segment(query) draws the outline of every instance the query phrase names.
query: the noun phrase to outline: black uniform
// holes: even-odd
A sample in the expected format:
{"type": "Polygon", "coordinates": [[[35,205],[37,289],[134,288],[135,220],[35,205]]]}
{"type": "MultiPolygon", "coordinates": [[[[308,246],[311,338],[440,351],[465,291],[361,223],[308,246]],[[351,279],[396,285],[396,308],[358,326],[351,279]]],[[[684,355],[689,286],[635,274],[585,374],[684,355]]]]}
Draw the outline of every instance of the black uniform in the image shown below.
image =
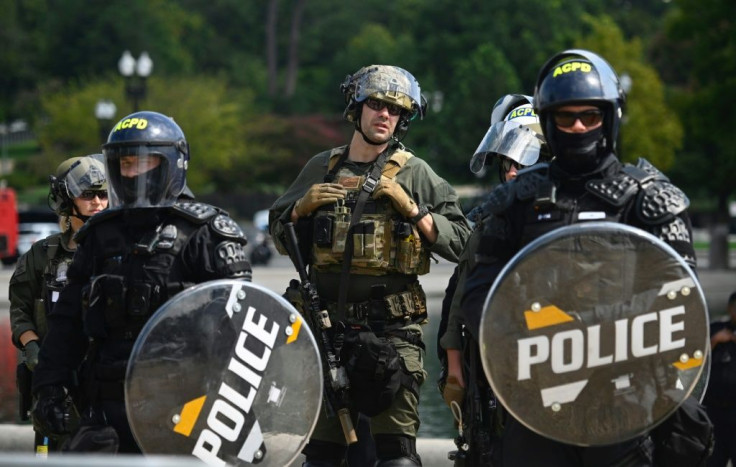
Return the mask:
{"type": "MultiPolygon", "coordinates": [[[[554,164],[539,164],[520,172],[516,180],[499,186],[491,195],[484,207],[482,224],[483,238],[476,253],[476,265],[468,275],[462,301],[462,309],[466,324],[473,337],[478,340],[480,319],[490,287],[506,263],[523,247],[540,236],[557,228],[587,220],[620,222],[645,230],[672,246],[691,266],[695,267],[695,258],[691,240],[691,225],[686,211],[688,198],[660,172],[643,158],[636,166],[620,163],[614,155],[604,157],[598,169],[585,175],[571,176],[554,164]]],[[[499,449],[494,449],[495,461],[502,466],[620,466],[651,466],[649,442],[646,438],[638,438],[619,444],[584,448],[560,443],[543,437],[531,431],[509,415],[499,449]]]]}
{"type": "Polygon", "coordinates": [[[102,419],[114,427],[120,437],[120,452],[139,452],[125,415],[123,384],[127,362],[136,338],[146,322],[159,306],[180,291],[197,283],[224,278],[242,278],[250,281],[251,269],[243,249],[247,242],[241,229],[225,212],[212,206],[194,202],[179,202],[170,207],[109,210],[92,218],[77,235],[79,246],[68,273],[69,280],[49,318],[49,331],[41,351],[40,360],[34,376],[33,393],[49,386],[74,387],[75,374],[82,364],[79,380],[81,390],[75,399],[84,423],[99,423],[102,419]]]}

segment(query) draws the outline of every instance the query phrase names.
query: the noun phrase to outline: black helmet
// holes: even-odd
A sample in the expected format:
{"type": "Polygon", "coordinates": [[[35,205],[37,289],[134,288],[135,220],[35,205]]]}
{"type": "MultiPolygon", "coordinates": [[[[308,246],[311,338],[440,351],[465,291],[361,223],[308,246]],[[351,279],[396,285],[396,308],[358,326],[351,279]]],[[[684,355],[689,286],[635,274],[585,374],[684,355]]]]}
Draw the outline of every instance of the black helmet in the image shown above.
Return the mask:
{"type": "Polygon", "coordinates": [[[355,73],[346,77],[340,88],[344,95],[347,106],[344,111],[344,116],[348,121],[355,122],[356,127],[360,132],[360,113],[362,108],[361,104],[369,97],[400,106],[404,109],[397,125],[394,137],[398,140],[402,139],[408,128],[410,122],[417,117],[422,119],[426,111],[427,104],[426,99],[422,96],[420,87],[415,77],[407,71],[399,67],[387,65],[371,65],[362,68],[355,73]]]}
{"type": "Polygon", "coordinates": [[[606,153],[615,153],[625,99],[625,93],[613,68],[600,56],[590,51],[579,49],[570,49],[557,54],[550,59],[541,69],[536,83],[534,97],[536,110],[539,116],[543,130],[554,155],[558,156],[557,142],[554,136],[556,128],[550,116],[550,111],[565,105],[595,105],[603,111],[603,138],[600,150],[606,153]]]}
{"type": "Polygon", "coordinates": [[[49,207],[59,215],[69,216],[74,214],[74,198],[78,197],[86,190],[107,190],[108,188],[102,154],[94,154],[87,156],[70,158],[61,163],[57,168],[55,175],[49,176],[50,185],[49,189],[48,202],[49,207]]]}
{"type": "MultiPolygon", "coordinates": [[[[533,108],[533,98],[529,96],[520,94],[508,94],[499,99],[494,106],[491,116],[491,124],[484,137],[472,157],[470,163],[470,171],[481,176],[484,172],[485,166],[488,162],[487,155],[502,156],[516,162],[520,168],[535,164],[541,158],[546,159],[546,145],[542,134],[538,117],[533,108]]],[[[505,181],[505,172],[499,163],[499,178],[501,182],[505,181]]]]}
{"type": "Polygon", "coordinates": [[[106,160],[110,182],[110,207],[140,207],[172,205],[186,187],[186,174],[189,158],[189,148],[182,130],[171,117],[153,111],[140,111],[132,114],[124,118],[114,126],[103,149],[106,160]],[[124,156],[128,166],[137,164],[125,177],[121,173],[121,160],[124,156]]]}

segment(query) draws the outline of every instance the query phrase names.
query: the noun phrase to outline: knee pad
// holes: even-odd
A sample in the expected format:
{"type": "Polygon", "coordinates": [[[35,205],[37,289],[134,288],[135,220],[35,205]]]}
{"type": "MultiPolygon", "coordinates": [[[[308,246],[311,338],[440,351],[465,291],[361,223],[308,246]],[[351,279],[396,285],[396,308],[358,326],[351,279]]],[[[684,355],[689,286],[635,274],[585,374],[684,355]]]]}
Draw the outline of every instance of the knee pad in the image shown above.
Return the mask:
{"type": "Polygon", "coordinates": [[[412,437],[401,435],[386,435],[378,434],[374,436],[378,460],[377,467],[416,467],[422,465],[420,457],[416,450],[416,439],[412,437]]]}
{"type": "Polygon", "coordinates": [[[336,443],[318,440],[310,440],[302,451],[306,458],[306,462],[303,463],[303,467],[339,467],[342,463],[346,454],[346,446],[336,443]]]}

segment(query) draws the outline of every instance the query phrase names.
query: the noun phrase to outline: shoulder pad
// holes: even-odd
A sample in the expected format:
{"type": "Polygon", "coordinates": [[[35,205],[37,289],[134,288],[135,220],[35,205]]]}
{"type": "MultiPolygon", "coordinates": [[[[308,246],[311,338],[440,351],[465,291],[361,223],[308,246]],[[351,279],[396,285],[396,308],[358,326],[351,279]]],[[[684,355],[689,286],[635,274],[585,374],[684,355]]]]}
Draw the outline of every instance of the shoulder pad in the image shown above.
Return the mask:
{"type": "Polygon", "coordinates": [[[172,211],[178,216],[186,218],[196,224],[200,224],[204,223],[216,215],[220,210],[217,208],[208,204],[199,202],[182,200],[183,201],[177,201],[172,207],[172,211]]]}
{"type": "Polygon", "coordinates": [[[479,205],[474,207],[470,210],[466,216],[467,220],[473,224],[476,224],[481,220],[483,211],[482,206],[483,205],[479,205]]]}
{"type": "Polygon", "coordinates": [[[82,226],[79,230],[74,236],[74,240],[78,243],[85,238],[89,231],[89,229],[96,225],[118,216],[122,213],[122,209],[107,209],[98,213],[93,216],[86,222],[82,226]]]}
{"type": "Polygon", "coordinates": [[[538,187],[549,180],[549,165],[546,163],[541,163],[525,168],[518,172],[517,177],[513,180],[502,185],[515,185],[515,191],[517,199],[524,200],[536,197],[538,187]]]}
{"type": "Polygon", "coordinates": [[[210,225],[215,232],[226,238],[232,238],[245,240],[245,234],[237,223],[225,213],[219,213],[210,221],[210,225]]]}
{"type": "Polygon", "coordinates": [[[643,158],[639,158],[635,167],[644,171],[650,175],[652,180],[660,180],[669,181],[668,177],[666,176],[647,160],[643,158]]]}
{"type": "Polygon", "coordinates": [[[607,178],[592,180],[588,181],[585,186],[587,191],[611,205],[615,207],[620,207],[626,204],[639,190],[640,184],[638,178],[641,174],[646,181],[647,176],[645,172],[640,170],[633,166],[627,165],[621,171],[607,178]]]}
{"type": "Polygon", "coordinates": [[[668,181],[657,180],[644,187],[639,193],[636,204],[636,215],[642,222],[648,225],[659,224],[670,220],[687,209],[689,206],[689,200],[683,191],[668,181]]]}
{"type": "Polygon", "coordinates": [[[492,214],[497,214],[504,211],[506,209],[513,203],[515,196],[514,183],[509,182],[498,185],[490,192],[482,206],[481,218],[485,218],[492,214]]]}

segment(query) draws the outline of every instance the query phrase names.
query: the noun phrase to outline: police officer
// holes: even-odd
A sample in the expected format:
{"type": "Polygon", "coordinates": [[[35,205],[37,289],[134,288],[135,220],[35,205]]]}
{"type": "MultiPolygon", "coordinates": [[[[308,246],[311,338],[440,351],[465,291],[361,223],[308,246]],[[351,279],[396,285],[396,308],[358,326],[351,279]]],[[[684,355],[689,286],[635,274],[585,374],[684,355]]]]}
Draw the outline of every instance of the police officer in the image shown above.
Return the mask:
{"type": "Polygon", "coordinates": [[[68,272],[69,281],[49,318],[49,330],[40,355],[33,386],[38,401],[33,411],[34,420],[50,435],[59,436],[71,432],[65,395],[74,387],[74,372],[85,359],[80,378],[80,394],[74,399],[82,418],[82,427],[71,441],[72,450],[114,450],[117,437],[120,452],[140,452],[130,431],[124,406],[123,381],[132,346],[145,323],[158,307],[178,292],[197,283],[223,278],[250,279],[251,269],[244,252],[246,240],[240,228],[226,213],[216,207],[179,198],[184,189],[190,154],[185,135],[171,117],[144,110],[125,117],[113,128],[103,149],[108,172],[110,209],[91,219],[76,236],[79,246],[68,272]]]}
{"type": "MultiPolygon", "coordinates": [[[[23,351],[24,367],[19,367],[18,372],[22,418],[26,418],[26,412],[30,407],[31,373],[37,365],[40,347],[47,330],[47,316],[67,281],[67,270],[77,246],[73,236],[89,218],[107,207],[107,182],[101,153],[88,156],[70,158],[60,164],[54,175],[50,176],[49,207],[58,215],[61,231],[34,243],[28,252],[20,257],[9,283],[10,315],[13,343],[23,351]]],[[[59,449],[59,443],[44,436],[34,427],[36,453],[59,449]]]]}
{"type": "MultiPolygon", "coordinates": [[[[485,422],[483,427],[478,426],[480,414],[475,413],[476,409],[489,406],[490,390],[485,380],[478,356],[477,342],[473,342],[464,332],[460,304],[467,271],[473,267],[475,260],[474,255],[481,237],[481,230],[475,229],[469,239],[448,284],[443,302],[442,319],[438,335],[438,350],[443,369],[439,384],[444,400],[452,410],[463,434],[456,443],[464,451],[456,453],[455,465],[479,465],[487,463],[483,456],[487,456],[490,446],[491,418],[483,414],[485,422]],[[472,400],[465,400],[466,388],[470,383],[471,399],[486,401],[472,406],[472,400]],[[487,439],[480,439],[483,432],[487,439]]],[[[521,94],[508,94],[498,99],[492,110],[491,124],[470,161],[470,171],[480,175],[490,163],[495,162],[498,167],[498,177],[501,184],[515,179],[521,169],[548,160],[548,151],[542,135],[539,120],[533,108],[533,97],[521,94]]],[[[482,211],[480,204],[467,215],[474,224],[480,219],[482,211]]]]}
{"type": "MultiPolygon", "coordinates": [[[[270,211],[270,227],[276,246],[282,254],[286,252],[283,223],[291,221],[296,224],[302,245],[308,244],[311,277],[333,322],[369,329],[380,337],[388,339],[400,356],[404,373],[411,377],[401,385],[385,410],[372,414],[371,425],[380,466],[421,465],[415,444],[419,421],[419,388],[425,379],[422,325],[427,318],[426,297],[416,277],[429,272],[430,252],[455,262],[469,233],[469,226],[461,211],[455,191],[422,160],[411,153],[401,142],[412,120],[423,115],[426,106],[416,79],[407,71],[395,66],[370,65],[347,77],[341,87],[346,99],[345,118],[355,125],[350,144],[318,154],[310,160],[284,195],[275,202],[270,211]]],[[[322,415],[304,452],[309,466],[340,465],[345,453],[345,442],[337,419],[322,415]]],[[[362,414],[371,406],[370,394],[363,394],[358,401],[362,414]]],[[[353,392],[362,388],[348,367],[353,392]]],[[[352,357],[343,353],[343,364],[352,357]]]]}
{"type": "MultiPolygon", "coordinates": [[[[659,171],[643,158],[635,165],[621,164],[616,154],[624,102],[624,95],[615,72],[607,62],[595,53],[583,50],[568,50],[555,55],[541,68],[535,88],[534,104],[554,160],[548,164],[540,164],[519,173],[515,180],[497,187],[484,208],[485,215],[480,227],[484,235],[475,252],[477,263],[468,274],[461,305],[467,328],[477,340],[479,322],[490,286],[508,260],[525,245],[545,233],[564,226],[593,219],[624,223],[647,231],[670,245],[694,268],[695,262],[690,223],[686,210],[689,202],[686,196],[659,171]]],[[[651,465],[649,442],[644,436],[608,446],[579,447],[556,442],[531,431],[509,415],[495,461],[502,466],[610,466],[617,465],[638,466],[651,465]]]]}

